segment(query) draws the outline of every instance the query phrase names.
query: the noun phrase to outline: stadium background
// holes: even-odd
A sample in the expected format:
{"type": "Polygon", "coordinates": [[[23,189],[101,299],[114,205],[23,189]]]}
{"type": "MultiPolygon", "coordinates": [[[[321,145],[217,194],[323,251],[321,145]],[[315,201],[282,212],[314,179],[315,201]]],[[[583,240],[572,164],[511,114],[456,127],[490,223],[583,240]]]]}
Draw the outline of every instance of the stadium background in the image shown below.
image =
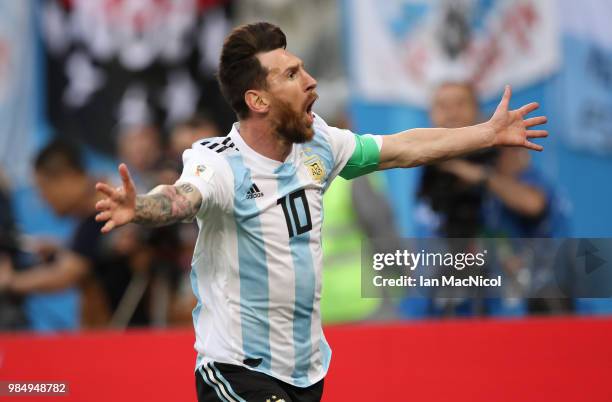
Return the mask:
{"type": "MultiPolygon", "coordinates": [[[[265,19],[279,24],[288,34],[289,48],[305,60],[306,66],[318,80],[321,99],[314,109],[330,122],[345,121],[356,132],[390,133],[411,127],[428,126],[427,101],[436,83],[478,76],[484,114],[493,110],[505,81],[514,85],[513,106],[536,99],[550,120],[545,152],[534,157],[533,162],[557,188],[568,204],[568,237],[610,237],[612,219],[610,175],[612,171],[612,61],[611,5],[602,1],[543,0],[403,1],[346,0],[276,1],[31,0],[25,1],[0,0],[0,162],[9,182],[17,226],[28,239],[40,236],[67,243],[76,221],[55,216],[39,196],[32,180],[32,159],[44,145],[57,136],[77,141],[83,148],[90,173],[114,178],[119,126],[148,122],[156,125],[167,139],[173,126],[197,112],[209,115],[224,133],[233,117],[218,95],[212,76],[222,36],[237,23],[265,19]],[[467,58],[494,66],[485,71],[450,53],[464,51],[461,40],[472,41],[467,58]],[[162,53],[160,43],[180,38],[172,52],[162,53]],[[173,18],[178,31],[155,31],[173,18]],[[121,28],[118,35],[103,36],[108,27],[121,28]],[[180,37],[182,27],[190,33],[180,37]]],[[[612,390],[604,375],[611,373],[611,306],[608,299],[580,301],[570,315],[559,318],[475,318],[437,323],[433,317],[385,312],[385,324],[368,320],[328,328],[334,355],[326,400],[418,399],[439,400],[611,400],[612,390]]],[[[169,323],[156,324],[154,330],[80,330],[78,287],[61,292],[29,295],[22,302],[32,332],[0,334],[0,380],[68,380],[72,388],[71,400],[142,399],[160,400],[192,398],[192,333],[188,328],[165,330],[169,323]]],[[[420,169],[386,172],[387,193],[401,235],[409,237],[417,234],[413,214],[420,169]]]]}

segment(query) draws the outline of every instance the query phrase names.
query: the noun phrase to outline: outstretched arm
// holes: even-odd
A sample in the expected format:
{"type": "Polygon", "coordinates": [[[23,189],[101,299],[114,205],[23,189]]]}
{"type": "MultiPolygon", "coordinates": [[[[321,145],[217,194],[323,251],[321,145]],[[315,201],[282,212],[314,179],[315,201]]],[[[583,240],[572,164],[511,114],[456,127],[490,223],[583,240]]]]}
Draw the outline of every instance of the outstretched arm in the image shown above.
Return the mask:
{"type": "Polygon", "coordinates": [[[107,222],[102,229],[102,233],[108,233],[114,228],[131,222],[151,226],[163,226],[194,218],[200,208],[202,201],[201,193],[193,185],[186,183],[175,185],[162,185],[158,186],[146,195],[137,195],[133,181],[125,164],[120,164],[119,169],[123,184],[120,188],[113,188],[104,183],[97,183],[96,189],[107,196],[96,204],[96,208],[99,212],[96,217],[97,222],[107,222]]]}
{"type": "Polygon", "coordinates": [[[547,118],[543,116],[530,118],[524,118],[540,106],[536,103],[531,103],[514,110],[508,110],[511,94],[511,88],[507,85],[503,97],[492,118],[488,121],[478,125],[455,129],[438,128],[420,129],[413,129],[383,137],[383,142],[380,157],[379,169],[387,169],[401,167],[412,167],[441,161],[493,146],[517,146],[539,151],[544,148],[540,145],[533,143],[528,139],[546,137],[549,133],[544,130],[528,130],[529,128],[546,123],[547,118]]]}

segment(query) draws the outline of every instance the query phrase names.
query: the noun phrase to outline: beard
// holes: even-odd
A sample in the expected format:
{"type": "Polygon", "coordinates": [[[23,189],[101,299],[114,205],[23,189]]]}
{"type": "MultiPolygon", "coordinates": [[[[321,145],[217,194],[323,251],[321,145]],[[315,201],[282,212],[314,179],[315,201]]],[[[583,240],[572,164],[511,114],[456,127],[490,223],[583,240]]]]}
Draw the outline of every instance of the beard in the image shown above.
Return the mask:
{"type": "Polygon", "coordinates": [[[294,144],[300,144],[310,141],[314,135],[314,130],[311,123],[305,117],[304,112],[296,112],[289,103],[279,99],[273,99],[272,125],[273,131],[278,138],[283,141],[294,144]]]}

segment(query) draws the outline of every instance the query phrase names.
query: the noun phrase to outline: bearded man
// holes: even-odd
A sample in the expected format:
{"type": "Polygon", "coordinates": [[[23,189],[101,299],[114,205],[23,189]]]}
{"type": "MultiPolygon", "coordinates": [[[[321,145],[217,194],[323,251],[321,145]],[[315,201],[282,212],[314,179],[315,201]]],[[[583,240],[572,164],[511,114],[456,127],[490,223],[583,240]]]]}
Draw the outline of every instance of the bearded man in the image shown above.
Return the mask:
{"type": "Polygon", "coordinates": [[[197,351],[196,380],[199,401],[320,401],[323,389],[323,381],[330,362],[331,352],[322,330],[320,314],[322,195],[337,175],[350,179],[380,169],[406,168],[439,161],[493,146],[517,146],[540,151],[542,147],[529,141],[530,137],[546,137],[546,131],[526,129],[546,122],[545,117],[523,118],[539,106],[533,103],[509,112],[510,90],[508,86],[494,116],[486,123],[458,129],[413,129],[387,136],[361,135],[329,126],[313,112],[317,82],[309,75],[300,59],[286,50],[286,35],[276,26],[263,22],[237,27],[224,41],[218,73],[222,91],[236,113],[238,121],[227,136],[199,141],[183,153],[184,170],[175,185],[159,186],[146,195],[137,195],[126,165],[118,166],[124,184],[116,189],[99,182],[96,188],[107,196],[97,203],[98,221],[105,221],[103,233],[130,222],[157,226],[196,219],[200,230],[192,265],[192,286],[198,302],[193,312],[197,351]]]}

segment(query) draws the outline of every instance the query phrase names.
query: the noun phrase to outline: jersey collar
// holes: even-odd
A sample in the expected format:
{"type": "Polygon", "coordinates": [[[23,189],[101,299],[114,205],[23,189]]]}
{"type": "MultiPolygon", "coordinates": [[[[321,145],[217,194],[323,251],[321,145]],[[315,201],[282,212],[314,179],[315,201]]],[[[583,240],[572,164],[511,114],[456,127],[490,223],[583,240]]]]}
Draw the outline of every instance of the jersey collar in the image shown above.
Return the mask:
{"type": "Polygon", "coordinates": [[[284,162],[281,162],[267,157],[254,150],[245,142],[240,133],[240,122],[235,122],[229,135],[232,139],[243,156],[257,165],[275,171],[280,170],[284,165],[293,161],[296,153],[295,149],[297,145],[293,145],[290,153],[287,157],[284,162]]]}

